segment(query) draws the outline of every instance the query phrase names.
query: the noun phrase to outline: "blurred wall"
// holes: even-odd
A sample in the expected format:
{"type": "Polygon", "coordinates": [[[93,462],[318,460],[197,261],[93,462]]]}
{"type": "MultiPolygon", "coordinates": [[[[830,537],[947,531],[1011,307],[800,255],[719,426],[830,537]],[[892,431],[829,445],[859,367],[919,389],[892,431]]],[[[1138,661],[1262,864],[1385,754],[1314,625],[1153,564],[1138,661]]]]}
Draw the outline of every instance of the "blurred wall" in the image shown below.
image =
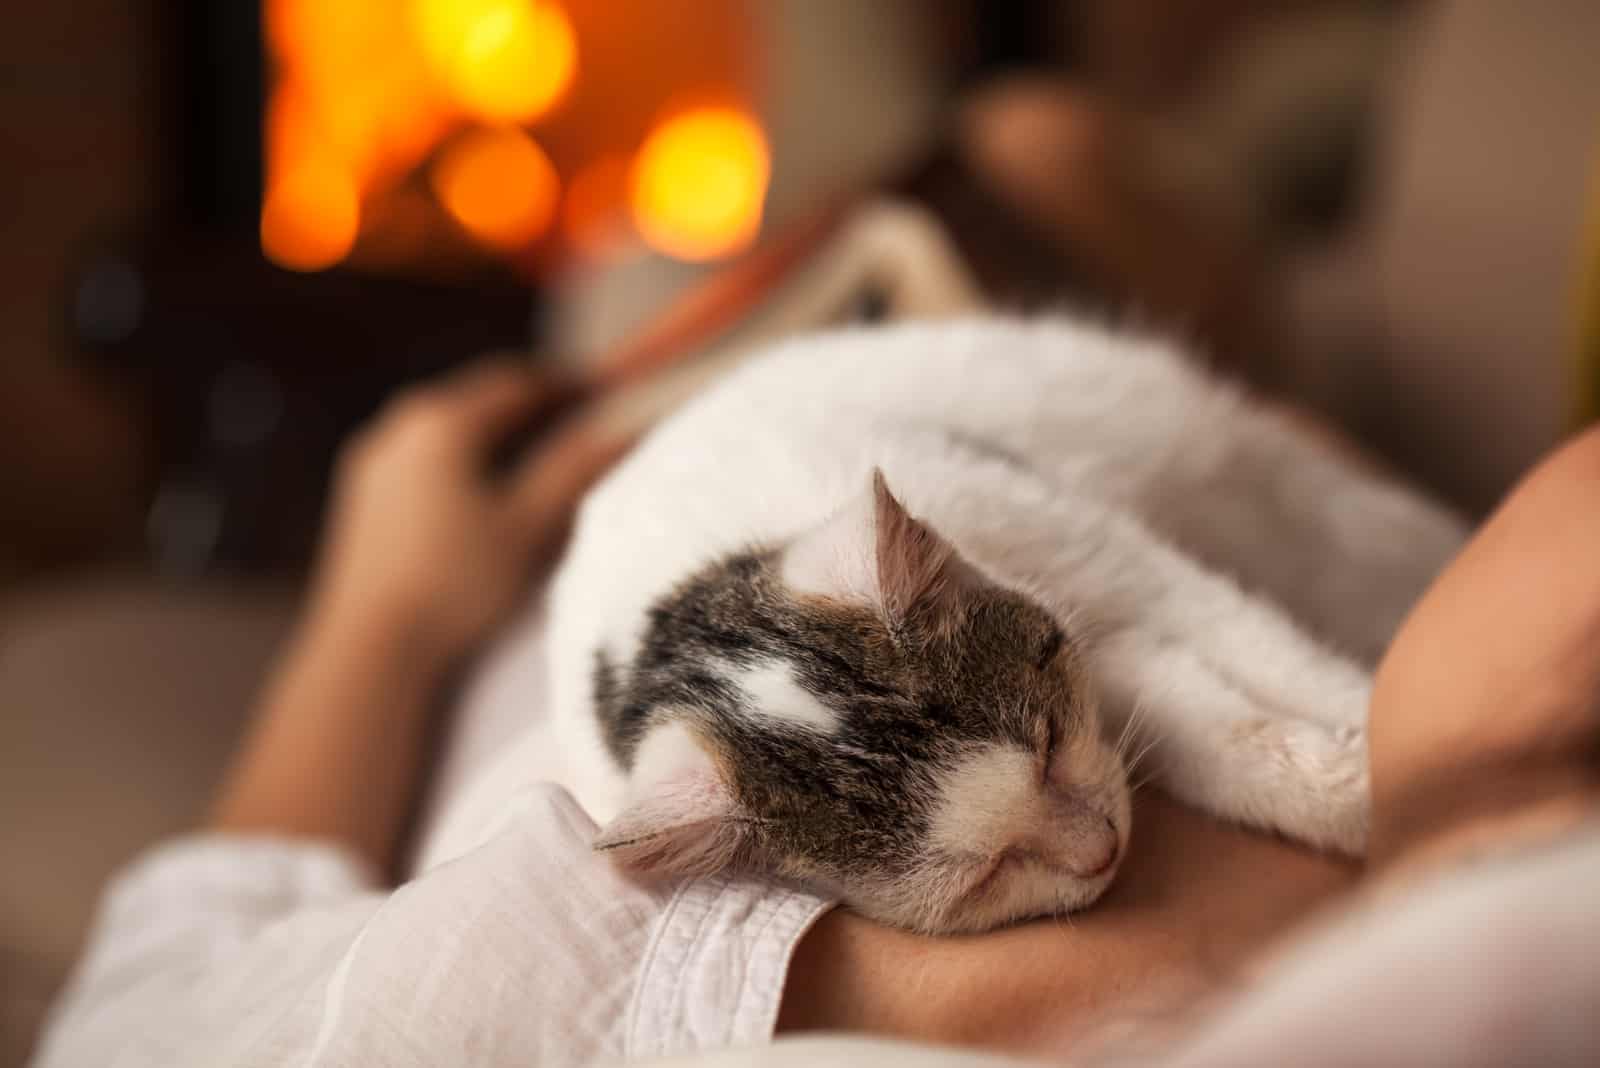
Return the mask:
{"type": "Polygon", "coordinates": [[[143,436],[137,406],[113,384],[83,371],[68,360],[62,281],[84,241],[106,229],[137,223],[155,204],[157,186],[155,4],[122,0],[61,0],[47,4],[8,4],[0,52],[0,203],[6,204],[5,241],[0,246],[0,582],[41,564],[129,538],[136,525],[144,468],[143,436]]]}
{"type": "Polygon", "coordinates": [[[1418,479],[1474,512],[1490,508],[1524,470],[1568,432],[1576,405],[1578,325],[1583,301],[1583,258],[1600,196],[1600,5],[1587,0],[1535,0],[1511,5],[1461,1],[1433,3],[1419,11],[1379,105],[1381,131],[1365,218],[1341,249],[1299,265],[1290,310],[1297,322],[1303,398],[1331,412],[1418,479]]]}

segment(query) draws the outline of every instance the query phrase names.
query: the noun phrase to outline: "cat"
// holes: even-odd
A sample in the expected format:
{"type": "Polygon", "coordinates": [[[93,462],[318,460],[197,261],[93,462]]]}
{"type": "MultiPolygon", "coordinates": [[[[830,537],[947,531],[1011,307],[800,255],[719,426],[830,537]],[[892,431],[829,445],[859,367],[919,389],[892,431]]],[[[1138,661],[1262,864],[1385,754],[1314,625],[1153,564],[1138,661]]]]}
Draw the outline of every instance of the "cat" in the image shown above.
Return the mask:
{"type": "Polygon", "coordinates": [[[1364,851],[1369,797],[1364,724],[1372,667],[1411,605],[1466,537],[1462,521],[1416,494],[1354,466],[1194,365],[1163,340],[1068,320],[989,319],[844,331],[788,341],[742,365],[659,426],[584,500],[549,599],[554,712],[564,746],[595,769],[585,799],[603,825],[594,846],[642,877],[751,871],[802,884],[887,924],[929,933],[973,931],[1089,905],[1111,884],[1132,832],[1129,773],[1137,755],[1162,789],[1217,816],[1350,856],[1364,851]]]}

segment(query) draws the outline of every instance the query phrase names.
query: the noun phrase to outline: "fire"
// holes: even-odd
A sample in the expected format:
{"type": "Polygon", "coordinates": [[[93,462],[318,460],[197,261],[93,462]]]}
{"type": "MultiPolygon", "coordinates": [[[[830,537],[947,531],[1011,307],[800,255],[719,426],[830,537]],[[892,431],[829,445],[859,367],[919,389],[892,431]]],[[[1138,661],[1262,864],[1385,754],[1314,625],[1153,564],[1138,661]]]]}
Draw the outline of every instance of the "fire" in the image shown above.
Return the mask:
{"type": "Polygon", "coordinates": [[[347,170],[329,163],[306,162],[282,174],[268,187],[260,222],[260,238],[263,251],[277,263],[292,270],[311,271],[324,270],[342,260],[351,250],[358,232],[360,213],[358,189],[347,170]]]}
{"type": "MultiPolygon", "coordinates": [[[[381,250],[398,248],[383,233],[407,204],[414,234],[429,233],[441,208],[475,241],[495,251],[514,250],[542,237],[559,215],[566,251],[599,262],[623,248],[630,221],[649,247],[675,258],[699,262],[739,252],[755,239],[771,170],[768,144],[756,120],[738,107],[698,107],[656,124],[637,145],[649,110],[594,109],[606,94],[577,101],[559,121],[588,123],[580,134],[556,129],[551,136],[571,160],[588,160],[563,182],[550,158],[522,125],[548,120],[576,83],[579,61],[578,34],[566,10],[554,0],[267,0],[264,29],[275,67],[265,129],[266,173],[260,220],[261,249],[274,263],[311,272],[334,266],[355,252],[366,262],[379,262],[381,250]],[[593,122],[595,114],[624,116],[616,126],[593,122]],[[412,180],[427,165],[427,182],[412,180]]],[[[616,56],[596,48],[596,70],[618,69],[616,56]]],[[[584,33],[606,31],[590,18],[584,33]]]]}
{"type": "Polygon", "coordinates": [[[515,127],[471,132],[451,145],[432,169],[433,185],[441,203],[463,228],[484,243],[507,250],[523,246],[541,234],[553,218],[559,193],[559,180],[552,164],[531,138],[515,127]]]}
{"type": "Polygon", "coordinates": [[[573,28],[565,13],[552,3],[529,0],[415,0],[412,26],[437,78],[462,110],[487,122],[529,122],[542,116],[557,102],[571,84],[576,66],[577,49],[573,28]]]}
{"type": "Polygon", "coordinates": [[[634,222],[645,239],[658,250],[686,261],[706,261],[746,248],[758,232],[770,170],[769,148],[758,124],[746,113],[727,107],[706,107],[684,112],[662,123],[648,136],[635,161],[631,178],[631,203],[634,222]]]}

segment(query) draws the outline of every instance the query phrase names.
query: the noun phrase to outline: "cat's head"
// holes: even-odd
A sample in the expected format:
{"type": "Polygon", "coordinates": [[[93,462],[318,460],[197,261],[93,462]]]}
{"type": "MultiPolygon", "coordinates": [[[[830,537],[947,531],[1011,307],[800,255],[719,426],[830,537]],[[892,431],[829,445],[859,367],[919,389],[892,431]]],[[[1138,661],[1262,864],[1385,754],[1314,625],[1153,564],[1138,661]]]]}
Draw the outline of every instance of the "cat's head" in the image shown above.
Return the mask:
{"type": "Polygon", "coordinates": [[[919,931],[970,931],[1086,905],[1107,888],[1125,849],[1130,823],[1129,790],[1121,761],[1102,739],[1095,696],[1074,637],[1037,601],[987,578],[926,524],[908,515],[876,471],[870,487],[825,523],[777,549],[734,556],[701,573],[657,606],[619,699],[634,710],[632,734],[611,741],[632,763],[630,802],[595,843],[636,873],[702,874],[730,868],[759,871],[826,888],[867,916],[919,931]]]}

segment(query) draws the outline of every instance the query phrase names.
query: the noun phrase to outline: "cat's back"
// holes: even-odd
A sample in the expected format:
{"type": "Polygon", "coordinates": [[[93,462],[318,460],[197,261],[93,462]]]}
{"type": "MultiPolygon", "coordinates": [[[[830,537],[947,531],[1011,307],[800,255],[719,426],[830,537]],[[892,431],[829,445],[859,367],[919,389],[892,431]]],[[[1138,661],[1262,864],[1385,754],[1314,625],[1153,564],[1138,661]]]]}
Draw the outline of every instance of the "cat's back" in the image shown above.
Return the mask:
{"type": "Polygon", "coordinates": [[[696,398],[651,433],[585,500],[557,586],[582,585],[587,602],[620,597],[629,608],[652,601],[695,568],[721,553],[786,537],[821,520],[860,486],[871,467],[902,459],[902,468],[946,445],[1014,458],[1061,483],[1082,483],[1093,492],[1111,485],[1114,471],[1136,462],[1160,463],[1171,422],[1197,418],[1200,407],[1233,401],[1191,370],[1163,343],[1063,319],[1024,320],[995,318],[845,331],[793,340],[756,357],[696,398]]]}
{"type": "Polygon", "coordinates": [[[917,485],[942,448],[987,450],[1049,465],[1053,476],[1097,481],[1096,466],[1118,462],[1107,442],[1122,441],[1126,455],[1148,455],[1128,417],[1136,405],[1144,420],[1184,417],[1184,389],[1173,391],[1173,379],[1188,375],[1166,347],[1065,320],[983,320],[856,330],[795,340],[758,356],[695,399],[650,434],[585,500],[552,593],[552,662],[557,713],[588,723],[594,654],[602,648],[615,663],[630,662],[651,605],[701,566],[729,552],[787,538],[820,521],[863,486],[872,467],[881,465],[912,507],[933,503],[934,485],[917,485]]]}

